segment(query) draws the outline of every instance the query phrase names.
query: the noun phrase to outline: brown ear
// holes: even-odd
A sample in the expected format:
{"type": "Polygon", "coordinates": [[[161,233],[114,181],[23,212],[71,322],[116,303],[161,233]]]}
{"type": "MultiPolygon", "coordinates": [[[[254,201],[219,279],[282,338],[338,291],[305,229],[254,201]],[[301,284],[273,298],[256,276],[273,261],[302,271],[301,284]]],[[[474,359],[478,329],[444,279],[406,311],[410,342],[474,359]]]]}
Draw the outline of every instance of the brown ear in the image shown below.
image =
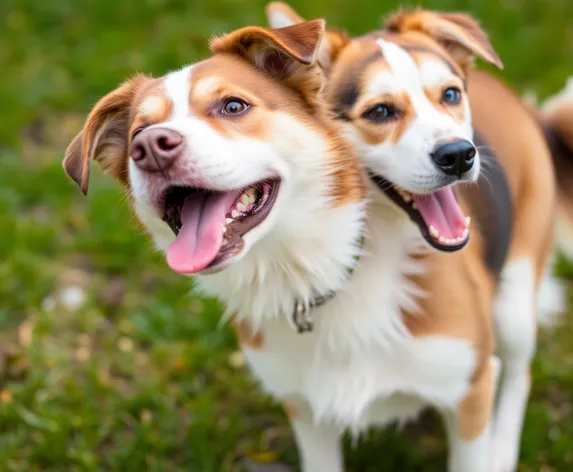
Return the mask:
{"type": "Polygon", "coordinates": [[[305,65],[314,64],[319,46],[324,34],[325,26],[324,20],[315,20],[277,29],[269,29],[256,26],[243,28],[218,38],[213,39],[211,43],[211,49],[213,53],[228,53],[240,55],[248,59],[257,67],[273,75],[281,75],[288,72],[288,65],[293,65],[292,61],[305,65]]]}
{"type": "Polygon", "coordinates": [[[390,17],[386,23],[387,31],[402,33],[409,31],[417,31],[431,37],[449,52],[456,61],[465,69],[472,65],[473,57],[477,56],[498,68],[503,70],[503,63],[495,51],[486,34],[474,18],[464,13],[442,13],[424,10],[412,10],[408,11],[402,11],[390,17]]]}
{"type": "Polygon", "coordinates": [[[323,20],[316,20],[278,29],[268,29],[261,27],[247,27],[213,40],[211,44],[213,54],[231,54],[239,56],[247,60],[256,67],[272,77],[281,81],[299,95],[311,108],[315,107],[324,83],[324,76],[317,63],[316,58],[324,33],[325,24],[323,20]]]}
{"type": "Polygon", "coordinates": [[[104,171],[111,174],[120,180],[125,181],[127,165],[127,154],[129,119],[132,101],[136,93],[149,78],[142,75],[137,75],[101,99],[91,111],[83,128],[67,148],[63,162],[63,167],[68,176],[76,182],[84,194],[88,193],[89,182],[90,164],[92,160],[99,161],[104,171]]]}
{"type": "MultiPolygon", "coordinates": [[[[317,56],[317,60],[324,69],[328,71],[331,65],[336,59],[339,53],[349,42],[349,36],[345,33],[327,29],[318,51],[317,56]]],[[[267,20],[271,28],[281,28],[301,23],[306,20],[302,17],[287,4],[282,2],[270,2],[265,9],[267,20]]]]}

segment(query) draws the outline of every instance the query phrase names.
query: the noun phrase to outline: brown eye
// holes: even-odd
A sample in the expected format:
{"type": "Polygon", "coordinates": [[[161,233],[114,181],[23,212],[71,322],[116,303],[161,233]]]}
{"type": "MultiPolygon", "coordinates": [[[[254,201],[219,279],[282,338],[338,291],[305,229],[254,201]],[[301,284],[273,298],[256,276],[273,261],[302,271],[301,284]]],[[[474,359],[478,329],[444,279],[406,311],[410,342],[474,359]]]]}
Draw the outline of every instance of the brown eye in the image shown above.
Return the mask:
{"type": "Polygon", "coordinates": [[[221,113],[225,115],[232,115],[236,116],[244,113],[250,108],[250,104],[249,104],[243,100],[236,98],[232,98],[227,100],[226,100],[222,108],[221,113]]]}
{"type": "Polygon", "coordinates": [[[396,117],[397,113],[395,109],[391,105],[383,104],[376,104],[365,112],[362,116],[364,118],[374,122],[383,122],[391,119],[396,117]]]}

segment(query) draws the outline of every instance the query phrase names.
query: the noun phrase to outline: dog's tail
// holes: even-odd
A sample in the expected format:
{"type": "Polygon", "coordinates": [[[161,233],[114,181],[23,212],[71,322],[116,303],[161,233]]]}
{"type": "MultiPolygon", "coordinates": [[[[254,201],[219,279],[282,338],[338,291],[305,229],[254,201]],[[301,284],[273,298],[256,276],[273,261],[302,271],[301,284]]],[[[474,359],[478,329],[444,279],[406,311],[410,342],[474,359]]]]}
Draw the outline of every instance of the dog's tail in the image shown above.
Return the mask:
{"type": "MultiPolygon", "coordinates": [[[[573,261],[573,77],[568,79],[565,88],[555,95],[549,98],[539,107],[537,112],[542,124],[545,136],[551,152],[556,177],[557,191],[556,226],[555,230],[556,244],[558,248],[569,261],[573,261]]],[[[543,279],[538,296],[538,305],[541,324],[549,325],[556,320],[555,316],[565,309],[565,294],[563,285],[552,275],[553,267],[549,267],[543,279]]],[[[529,101],[529,105],[533,108],[534,104],[529,101]]]]}

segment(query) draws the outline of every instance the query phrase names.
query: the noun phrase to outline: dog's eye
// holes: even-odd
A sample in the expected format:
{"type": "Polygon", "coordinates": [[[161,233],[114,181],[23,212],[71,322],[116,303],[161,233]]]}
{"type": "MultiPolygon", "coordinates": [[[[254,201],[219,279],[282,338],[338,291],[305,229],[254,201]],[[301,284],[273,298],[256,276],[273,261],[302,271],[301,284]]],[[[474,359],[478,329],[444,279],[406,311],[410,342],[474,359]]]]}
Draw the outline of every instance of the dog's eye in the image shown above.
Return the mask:
{"type": "Polygon", "coordinates": [[[457,87],[448,87],[443,91],[442,98],[443,103],[451,105],[459,104],[461,100],[461,90],[457,87]]]}
{"type": "Polygon", "coordinates": [[[230,98],[225,101],[221,110],[221,113],[225,115],[232,115],[236,116],[244,113],[250,108],[250,104],[243,100],[238,98],[230,98]]]}
{"type": "Polygon", "coordinates": [[[384,104],[376,104],[365,112],[363,113],[362,117],[375,122],[382,122],[390,119],[396,117],[396,110],[392,106],[384,104]]]}

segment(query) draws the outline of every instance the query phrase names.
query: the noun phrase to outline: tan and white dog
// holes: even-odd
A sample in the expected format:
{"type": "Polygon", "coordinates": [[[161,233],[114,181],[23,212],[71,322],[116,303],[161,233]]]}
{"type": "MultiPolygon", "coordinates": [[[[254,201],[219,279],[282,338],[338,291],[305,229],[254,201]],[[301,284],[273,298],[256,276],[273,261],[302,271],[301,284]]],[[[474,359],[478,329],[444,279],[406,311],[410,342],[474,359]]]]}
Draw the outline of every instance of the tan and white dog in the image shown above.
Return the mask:
{"type": "MultiPolygon", "coordinates": [[[[562,217],[559,232],[565,249],[572,247],[573,181],[573,86],[549,102],[544,112],[531,112],[506,86],[489,74],[471,70],[476,56],[498,67],[503,65],[478,23],[468,15],[406,9],[388,18],[384,29],[355,39],[329,30],[319,52],[319,60],[330,76],[325,95],[369,172],[373,197],[368,219],[368,252],[375,255],[376,269],[366,262],[347,289],[358,292],[353,283],[369,288],[342,320],[329,313],[326,340],[313,359],[305,352],[306,375],[316,375],[312,390],[302,388],[298,395],[312,408],[293,420],[305,471],[342,470],[334,428],[311,422],[315,419],[331,418],[347,426],[365,426],[413,416],[426,404],[442,411],[450,445],[449,470],[460,472],[507,472],[516,471],[524,415],[530,388],[530,362],[535,351],[537,319],[541,311],[558,312],[563,306],[562,293],[546,272],[553,249],[553,229],[557,209],[562,217]],[[439,251],[419,252],[422,240],[439,251]],[[498,404],[493,402],[499,375],[498,404]]],[[[303,20],[285,3],[271,3],[267,9],[269,23],[275,27],[295,24],[303,20]]],[[[270,390],[285,389],[282,380],[272,378],[262,354],[249,356],[270,390]]]]}

